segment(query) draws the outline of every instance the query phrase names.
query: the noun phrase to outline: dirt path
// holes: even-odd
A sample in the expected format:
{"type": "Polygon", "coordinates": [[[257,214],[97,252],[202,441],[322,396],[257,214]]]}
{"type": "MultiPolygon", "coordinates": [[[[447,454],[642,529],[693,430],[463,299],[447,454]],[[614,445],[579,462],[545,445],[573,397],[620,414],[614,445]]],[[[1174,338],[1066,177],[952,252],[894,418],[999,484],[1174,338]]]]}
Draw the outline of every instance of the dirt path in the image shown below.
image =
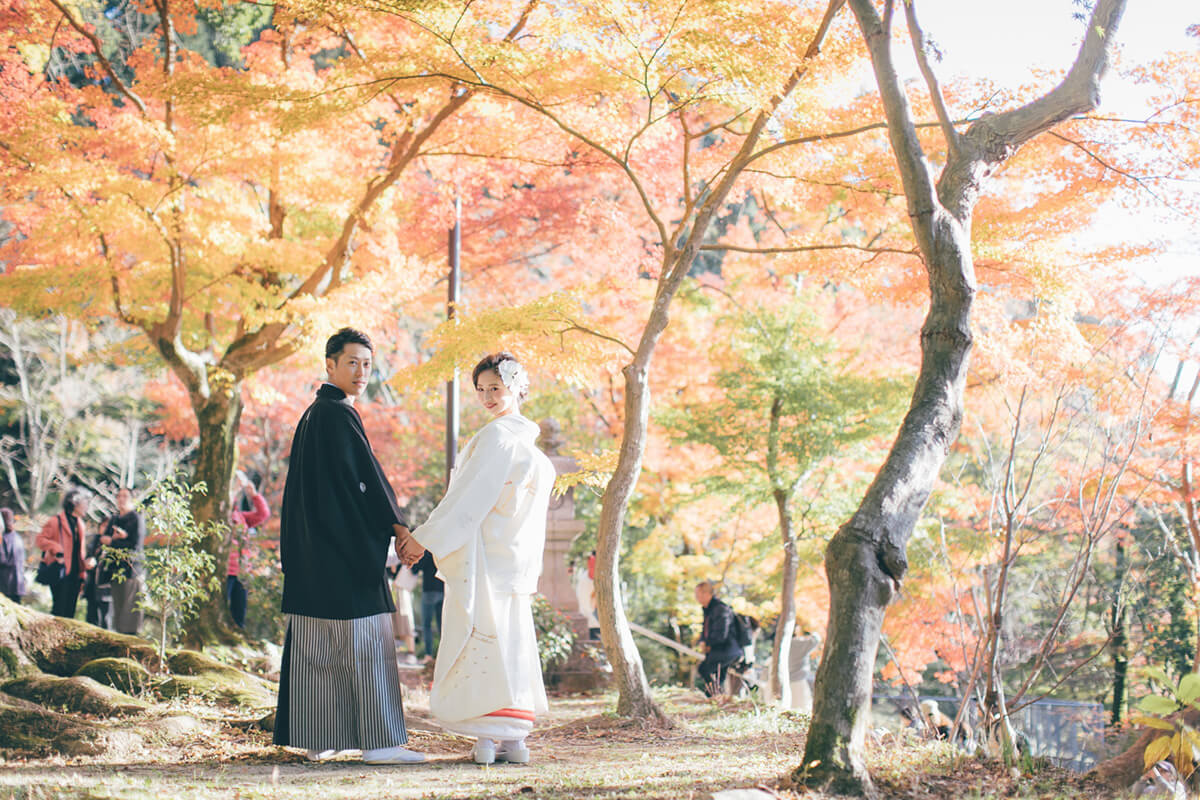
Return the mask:
{"type": "MultiPolygon", "coordinates": [[[[272,747],[269,735],[210,707],[189,707],[189,713],[209,716],[182,746],[151,745],[118,761],[101,758],[10,760],[0,765],[0,798],[118,798],[131,800],[301,798],[309,800],[440,798],[481,798],[701,800],[722,789],[760,785],[772,789],[800,762],[806,719],[747,702],[719,705],[685,690],[662,690],[656,695],[676,724],[671,729],[650,729],[612,717],[613,696],[555,698],[530,740],[534,760],[528,765],[477,766],[470,761],[470,740],[442,733],[430,722],[420,692],[410,697],[407,706],[412,747],[430,754],[429,764],[375,768],[348,757],[319,764],[308,763],[298,752],[272,747]]],[[[935,798],[1104,798],[1110,794],[1068,773],[1050,770],[1014,781],[1004,769],[966,758],[943,743],[906,744],[871,753],[871,768],[887,799],[928,800],[935,798]]],[[[822,800],[826,795],[812,792],[804,800],[822,800]]],[[[780,798],[799,796],[778,790],[780,798]]]]}
{"type": "Polygon", "coordinates": [[[769,712],[756,720],[754,714],[727,713],[689,693],[674,692],[663,696],[679,724],[671,730],[650,730],[615,719],[607,713],[613,706],[612,696],[551,699],[551,710],[530,739],[534,759],[530,765],[477,766],[470,761],[470,741],[435,730],[417,697],[408,705],[412,746],[430,755],[430,763],[415,766],[371,767],[349,757],[319,764],[308,763],[296,752],[271,747],[268,734],[226,723],[182,747],[150,748],[118,764],[88,758],[8,761],[0,774],[0,797],[222,798],[482,798],[505,797],[556,798],[699,798],[726,787],[776,781],[797,758],[802,728],[798,721],[769,712]]]}

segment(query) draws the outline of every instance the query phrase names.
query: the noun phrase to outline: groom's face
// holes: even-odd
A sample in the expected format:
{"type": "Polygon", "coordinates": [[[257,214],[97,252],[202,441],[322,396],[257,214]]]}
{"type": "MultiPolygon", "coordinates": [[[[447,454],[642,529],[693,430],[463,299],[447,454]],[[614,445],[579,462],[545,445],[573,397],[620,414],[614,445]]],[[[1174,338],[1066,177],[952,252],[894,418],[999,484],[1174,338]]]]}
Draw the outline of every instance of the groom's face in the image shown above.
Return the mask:
{"type": "Polygon", "coordinates": [[[340,354],[334,358],[326,358],[328,381],[350,396],[355,398],[365,389],[370,378],[372,355],[371,350],[362,344],[352,343],[346,345],[340,354]]]}

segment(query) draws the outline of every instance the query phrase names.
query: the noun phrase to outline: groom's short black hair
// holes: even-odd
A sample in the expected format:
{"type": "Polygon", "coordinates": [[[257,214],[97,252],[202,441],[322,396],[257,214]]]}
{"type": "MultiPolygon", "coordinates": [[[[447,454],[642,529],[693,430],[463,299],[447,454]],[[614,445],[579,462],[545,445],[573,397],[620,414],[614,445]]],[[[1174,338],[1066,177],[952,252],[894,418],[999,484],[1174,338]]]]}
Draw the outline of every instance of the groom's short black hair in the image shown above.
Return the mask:
{"type": "Polygon", "coordinates": [[[327,340],[325,351],[325,357],[336,361],[348,343],[361,344],[373,353],[373,346],[369,337],[361,331],[350,327],[343,327],[327,340]]]}

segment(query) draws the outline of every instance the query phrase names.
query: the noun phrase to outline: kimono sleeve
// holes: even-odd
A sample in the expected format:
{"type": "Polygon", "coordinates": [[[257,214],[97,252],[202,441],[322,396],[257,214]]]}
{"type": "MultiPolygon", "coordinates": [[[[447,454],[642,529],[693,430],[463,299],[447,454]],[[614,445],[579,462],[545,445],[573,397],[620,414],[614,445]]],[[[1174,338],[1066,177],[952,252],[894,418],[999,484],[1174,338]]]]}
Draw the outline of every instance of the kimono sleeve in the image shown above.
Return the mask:
{"type": "Polygon", "coordinates": [[[350,410],[348,419],[349,429],[346,446],[350,449],[349,457],[353,467],[352,476],[358,488],[366,504],[367,517],[372,527],[372,533],[384,539],[393,536],[392,524],[399,524],[407,527],[407,521],[396,500],[394,491],[372,450],[367,436],[355,411],[350,410]]]}
{"type": "Polygon", "coordinates": [[[413,531],[414,538],[431,552],[435,559],[440,559],[466,545],[470,537],[477,534],[485,517],[493,510],[499,500],[515,455],[513,446],[494,428],[484,428],[469,448],[469,455],[458,468],[443,499],[433,511],[426,522],[413,531]]]}

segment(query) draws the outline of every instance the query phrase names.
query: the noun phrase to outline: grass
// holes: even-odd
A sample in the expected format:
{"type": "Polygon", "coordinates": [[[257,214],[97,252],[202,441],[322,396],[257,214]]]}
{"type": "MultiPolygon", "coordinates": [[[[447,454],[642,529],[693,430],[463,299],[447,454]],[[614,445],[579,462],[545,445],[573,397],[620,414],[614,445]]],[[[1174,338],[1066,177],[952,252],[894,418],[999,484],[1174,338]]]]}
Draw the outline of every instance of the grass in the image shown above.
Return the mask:
{"type": "MultiPolygon", "coordinates": [[[[470,741],[441,732],[427,719],[424,694],[413,692],[406,702],[413,747],[431,755],[429,764],[403,767],[371,767],[349,758],[311,765],[296,752],[272,747],[268,733],[251,728],[212,705],[192,704],[186,710],[201,722],[195,733],[153,740],[140,751],[115,760],[104,757],[29,759],[11,756],[0,765],[0,798],[118,798],[164,800],[176,798],[235,798],[239,800],[385,798],[389,800],[515,798],[534,800],[700,799],[722,789],[761,786],[785,799],[801,796],[778,788],[783,777],[799,764],[808,719],[749,702],[714,703],[693,692],[670,688],[656,695],[676,725],[669,729],[651,728],[615,717],[613,695],[556,698],[531,739],[532,764],[480,767],[469,762],[470,741]]],[[[911,800],[926,798],[1103,798],[1112,796],[1072,775],[1050,768],[1015,778],[1000,767],[964,757],[942,743],[901,741],[870,751],[870,766],[884,797],[911,800]]],[[[802,797],[820,800],[826,795],[812,791],[802,797]]]]}

